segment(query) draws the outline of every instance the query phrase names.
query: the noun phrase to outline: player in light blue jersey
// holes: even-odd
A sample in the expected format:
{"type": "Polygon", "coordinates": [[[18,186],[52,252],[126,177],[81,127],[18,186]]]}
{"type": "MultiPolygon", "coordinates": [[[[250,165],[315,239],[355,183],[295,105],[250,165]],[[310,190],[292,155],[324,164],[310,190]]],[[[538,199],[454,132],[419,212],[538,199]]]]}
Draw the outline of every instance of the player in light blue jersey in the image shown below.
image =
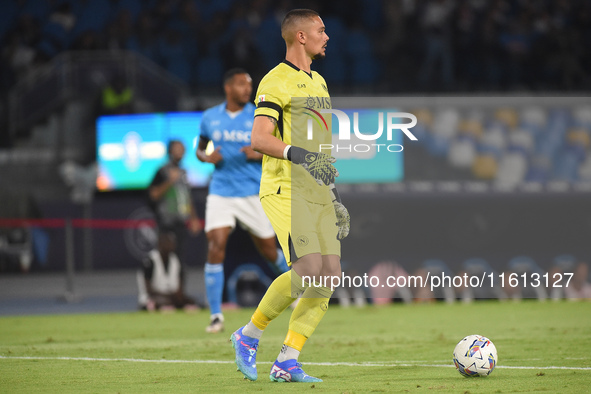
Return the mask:
{"type": "Polygon", "coordinates": [[[252,79],[244,69],[234,68],[224,74],[224,88],[226,101],[205,111],[202,118],[199,144],[196,153],[198,160],[215,164],[215,170],[213,174],[206,203],[205,228],[208,241],[208,260],[205,266],[205,280],[207,297],[211,314],[210,323],[206,328],[206,332],[215,333],[223,331],[224,327],[221,306],[224,281],[224,271],[223,264],[228,237],[238,221],[242,227],[250,233],[256,247],[263,257],[270,263],[277,273],[286,272],[288,268],[283,252],[277,246],[274,231],[261,206],[258,194],[261,175],[261,166],[262,154],[254,151],[250,146],[251,131],[255,107],[250,101],[252,90],[252,79]],[[215,149],[208,153],[206,149],[211,140],[215,149]]]}

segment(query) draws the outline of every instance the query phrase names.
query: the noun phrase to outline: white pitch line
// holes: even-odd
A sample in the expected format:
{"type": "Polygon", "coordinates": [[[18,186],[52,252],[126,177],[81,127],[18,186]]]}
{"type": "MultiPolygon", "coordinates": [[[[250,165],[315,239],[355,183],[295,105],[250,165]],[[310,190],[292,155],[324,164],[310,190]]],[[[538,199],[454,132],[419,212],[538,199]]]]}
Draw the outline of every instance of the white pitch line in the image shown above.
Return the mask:
{"type": "MultiPolygon", "coordinates": [[[[0,356],[0,359],[9,360],[45,360],[82,361],[123,362],[152,363],[173,363],[196,364],[234,364],[234,361],[212,360],[183,360],[153,359],[117,358],[101,358],[79,357],[54,357],[20,356],[0,356]]],[[[305,365],[318,366],[339,366],[362,367],[421,367],[454,368],[454,364],[427,364],[405,363],[371,362],[349,363],[351,362],[306,362],[305,365]]],[[[532,366],[501,366],[495,367],[503,369],[532,370],[574,370],[591,371],[591,367],[542,366],[538,367],[532,366]]],[[[272,362],[259,362],[259,364],[272,364],[272,362]]]]}
{"type": "Polygon", "coordinates": [[[145,359],[123,358],[101,358],[79,357],[48,357],[26,356],[0,356],[0,359],[41,360],[47,360],[82,361],[91,361],[114,362],[126,362],[149,363],[178,363],[201,364],[233,364],[235,361],[211,360],[179,360],[157,359],[145,359]]]}

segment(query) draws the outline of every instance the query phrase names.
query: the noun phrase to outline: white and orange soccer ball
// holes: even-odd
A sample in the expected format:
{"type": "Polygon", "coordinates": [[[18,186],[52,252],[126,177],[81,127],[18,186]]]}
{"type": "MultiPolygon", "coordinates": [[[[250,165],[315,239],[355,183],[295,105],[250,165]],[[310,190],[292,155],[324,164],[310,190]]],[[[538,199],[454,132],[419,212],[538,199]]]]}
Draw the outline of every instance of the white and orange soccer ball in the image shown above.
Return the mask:
{"type": "Polygon", "coordinates": [[[496,347],[491,340],[486,337],[479,335],[469,335],[459,341],[453,352],[453,360],[457,370],[465,377],[486,376],[490,375],[497,365],[498,359],[496,347]]]}

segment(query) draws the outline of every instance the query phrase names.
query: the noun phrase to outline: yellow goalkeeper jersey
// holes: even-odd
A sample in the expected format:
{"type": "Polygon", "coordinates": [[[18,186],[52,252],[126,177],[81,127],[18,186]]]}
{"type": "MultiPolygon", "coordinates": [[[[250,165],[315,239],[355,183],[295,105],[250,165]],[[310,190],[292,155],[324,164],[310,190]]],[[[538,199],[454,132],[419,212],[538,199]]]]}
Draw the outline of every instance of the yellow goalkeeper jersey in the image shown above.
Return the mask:
{"type": "MultiPolygon", "coordinates": [[[[278,122],[273,135],[287,144],[300,147],[311,151],[332,154],[329,148],[332,143],[331,126],[331,115],[318,112],[323,109],[331,109],[331,102],[325,80],[321,75],[314,71],[309,74],[285,60],[264,76],[259,85],[255,100],[256,107],[255,116],[269,116],[278,122]]],[[[311,202],[324,204],[332,202],[328,186],[318,185],[312,176],[300,165],[294,165],[289,161],[264,155],[262,165],[262,174],[259,194],[261,198],[273,194],[279,194],[291,197],[292,193],[311,202]]]]}

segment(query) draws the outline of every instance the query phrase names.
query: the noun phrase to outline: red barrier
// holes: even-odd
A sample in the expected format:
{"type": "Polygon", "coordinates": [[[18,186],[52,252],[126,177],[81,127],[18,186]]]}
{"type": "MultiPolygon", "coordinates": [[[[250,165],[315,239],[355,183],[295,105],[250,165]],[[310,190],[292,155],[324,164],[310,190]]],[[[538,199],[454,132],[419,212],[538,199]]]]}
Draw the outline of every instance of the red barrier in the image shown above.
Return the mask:
{"type": "MultiPolygon", "coordinates": [[[[135,220],[127,219],[85,219],[75,218],[71,219],[72,227],[79,228],[112,229],[118,229],[135,228],[141,226],[155,227],[157,223],[152,219],[135,220]]],[[[57,228],[62,228],[66,226],[67,219],[59,218],[37,219],[20,219],[12,218],[4,219],[0,218],[0,227],[34,227],[57,228]]],[[[202,228],[205,222],[201,220],[202,228]]]]}
{"type": "MultiPolygon", "coordinates": [[[[151,219],[139,220],[104,219],[84,219],[76,218],[71,220],[72,226],[76,228],[116,229],[135,228],[141,225],[144,226],[155,227],[155,221],[151,219]]],[[[0,219],[0,227],[34,227],[57,228],[62,228],[66,226],[67,219],[56,218],[46,219],[14,219],[0,219]]]]}

